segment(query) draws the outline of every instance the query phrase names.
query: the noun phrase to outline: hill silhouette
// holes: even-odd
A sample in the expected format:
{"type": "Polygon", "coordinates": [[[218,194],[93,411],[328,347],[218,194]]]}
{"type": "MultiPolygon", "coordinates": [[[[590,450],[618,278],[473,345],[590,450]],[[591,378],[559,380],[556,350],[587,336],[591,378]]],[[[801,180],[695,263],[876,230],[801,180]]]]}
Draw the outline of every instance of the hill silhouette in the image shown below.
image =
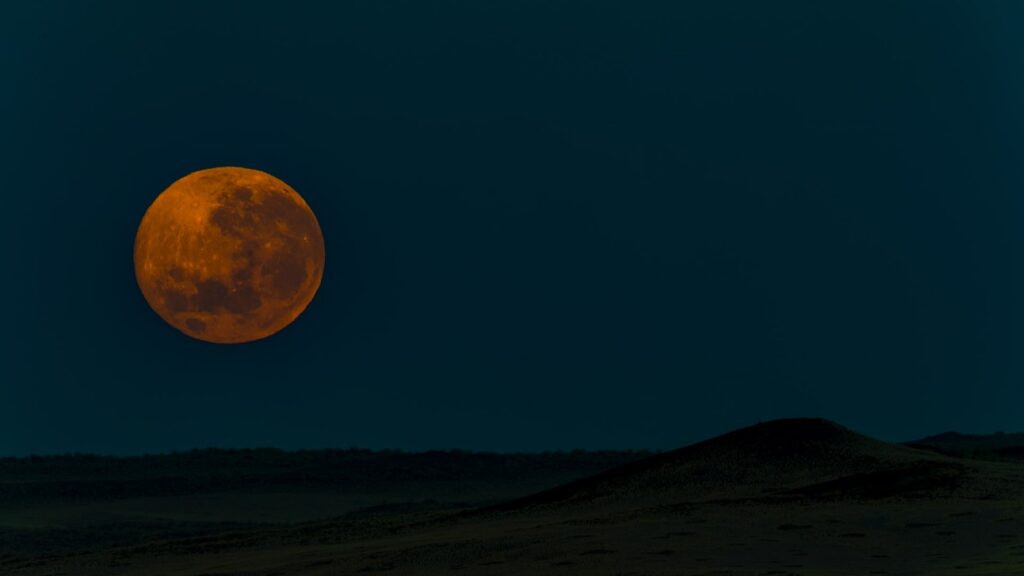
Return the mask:
{"type": "Polygon", "coordinates": [[[800,495],[866,497],[922,494],[934,490],[953,490],[963,485],[969,467],[937,453],[880,441],[852,431],[834,422],[816,418],[798,418],[764,422],[685,447],[646,458],[533,495],[492,507],[501,510],[586,500],[675,503],[774,497],[790,497],[800,495]]]}
{"type": "Polygon", "coordinates": [[[956,432],[946,432],[905,443],[905,445],[920,449],[928,450],[947,455],[964,458],[1000,461],[1024,461],[1024,433],[965,434],[956,432]]]}

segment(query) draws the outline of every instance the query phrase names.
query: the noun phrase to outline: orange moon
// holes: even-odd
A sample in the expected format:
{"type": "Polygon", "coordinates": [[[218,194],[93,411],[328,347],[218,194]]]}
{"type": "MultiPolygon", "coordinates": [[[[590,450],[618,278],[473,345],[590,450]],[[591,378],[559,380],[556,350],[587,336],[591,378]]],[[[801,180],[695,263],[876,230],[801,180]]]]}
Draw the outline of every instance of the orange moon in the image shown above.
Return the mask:
{"type": "Polygon", "coordinates": [[[262,171],[236,167],[220,167],[194,172],[176,181],[156,198],[143,217],[135,237],[134,260],[137,283],[150,307],[170,325],[193,338],[216,343],[242,343],[269,337],[294,321],[311,302],[321,282],[325,261],[324,238],[314,213],[298,193],[282,181],[262,171]]]}

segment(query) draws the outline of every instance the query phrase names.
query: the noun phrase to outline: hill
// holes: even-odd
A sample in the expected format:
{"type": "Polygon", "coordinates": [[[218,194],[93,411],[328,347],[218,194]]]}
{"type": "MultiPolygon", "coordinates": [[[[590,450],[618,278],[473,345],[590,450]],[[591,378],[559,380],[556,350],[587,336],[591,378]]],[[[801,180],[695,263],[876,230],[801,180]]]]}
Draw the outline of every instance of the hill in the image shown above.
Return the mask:
{"type": "Polygon", "coordinates": [[[586,500],[613,500],[640,503],[647,501],[697,502],[816,494],[852,497],[911,495],[963,488],[970,466],[935,453],[875,440],[823,419],[787,419],[762,423],[689,446],[649,457],[537,494],[496,506],[509,511],[518,507],[586,500]]]}
{"type": "Polygon", "coordinates": [[[948,432],[905,443],[906,446],[935,452],[956,457],[987,460],[1024,462],[1024,433],[998,433],[981,435],[948,432]]]}

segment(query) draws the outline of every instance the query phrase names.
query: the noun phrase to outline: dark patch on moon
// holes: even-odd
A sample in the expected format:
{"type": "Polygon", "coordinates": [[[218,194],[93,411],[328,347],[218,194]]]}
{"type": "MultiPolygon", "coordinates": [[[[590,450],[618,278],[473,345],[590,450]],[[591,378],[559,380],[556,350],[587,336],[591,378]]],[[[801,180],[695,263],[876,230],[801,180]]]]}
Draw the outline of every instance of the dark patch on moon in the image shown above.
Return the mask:
{"type": "Polygon", "coordinates": [[[233,258],[242,262],[242,266],[232,272],[232,281],[237,285],[243,285],[252,280],[254,273],[258,266],[258,260],[257,256],[260,248],[259,242],[251,239],[243,240],[241,249],[232,254],[233,258]]]}
{"type": "Polygon", "coordinates": [[[169,269],[168,273],[171,278],[179,282],[183,280],[185,276],[184,272],[181,267],[174,266],[169,269]]]}
{"type": "Polygon", "coordinates": [[[182,312],[187,310],[189,305],[187,296],[180,292],[172,290],[165,290],[163,293],[163,297],[167,308],[173,312],[182,312]]]}
{"type": "Polygon", "coordinates": [[[248,265],[233,272],[232,275],[232,280],[237,284],[245,283],[252,279],[254,269],[252,265],[248,265]]]}
{"type": "Polygon", "coordinates": [[[274,253],[263,266],[264,275],[269,276],[270,286],[276,297],[285,298],[293,295],[301,288],[307,277],[305,260],[301,252],[289,244],[288,248],[274,253]]]}
{"type": "Polygon", "coordinates": [[[206,328],[206,323],[201,320],[194,318],[188,318],[185,323],[188,328],[193,331],[199,333],[204,332],[206,328]]]}
{"type": "Polygon", "coordinates": [[[254,239],[247,239],[242,242],[242,245],[239,251],[234,254],[246,260],[248,265],[252,265],[260,248],[260,242],[254,239]]]}
{"type": "Polygon", "coordinates": [[[262,301],[260,296],[251,285],[243,284],[232,290],[224,304],[225,309],[232,313],[241,314],[248,313],[260,308],[262,301]]]}
{"type": "Polygon", "coordinates": [[[233,289],[229,289],[226,285],[216,280],[204,280],[196,283],[197,293],[192,299],[198,311],[211,313],[226,310],[232,313],[239,314],[251,312],[259,308],[262,303],[260,296],[251,285],[236,285],[233,289]]]}
{"type": "Polygon", "coordinates": [[[244,202],[249,202],[252,198],[252,191],[249,189],[244,187],[235,188],[232,192],[232,196],[237,200],[244,202]]]}
{"type": "Polygon", "coordinates": [[[228,298],[229,292],[227,287],[222,283],[215,280],[205,280],[196,282],[197,293],[193,298],[193,302],[198,310],[202,312],[215,312],[225,307],[225,303],[228,298]]]}
{"type": "Polygon", "coordinates": [[[288,196],[278,193],[274,193],[265,198],[259,205],[259,211],[267,216],[267,220],[284,223],[293,236],[301,239],[303,235],[316,235],[317,225],[315,219],[306,208],[288,196]]]}
{"type": "Polygon", "coordinates": [[[226,204],[218,207],[211,212],[210,221],[227,235],[234,237],[241,237],[248,230],[252,230],[255,221],[251,212],[243,209],[237,204],[226,204]]]}
{"type": "Polygon", "coordinates": [[[305,239],[317,237],[319,233],[316,221],[306,208],[285,192],[273,190],[260,203],[252,202],[252,191],[246,188],[236,188],[227,195],[225,203],[212,211],[211,222],[227,235],[242,240],[241,248],[233,254],[243,265],[232,273],[233,291],[222,285],[201,287],[197,300],[201,309],[205,310],[209,307],[222,307],[231,311],[243,312],[252,310],[260,302],[259,295],[248,285],[259,271],[274,297],[287,299],[292,297],[302,288],[308,277],[306,262],[308,243],[305,239]],[[268,231],[273,235],[277,247],[269,250],[263,248],[264,236],[268,231]]]}

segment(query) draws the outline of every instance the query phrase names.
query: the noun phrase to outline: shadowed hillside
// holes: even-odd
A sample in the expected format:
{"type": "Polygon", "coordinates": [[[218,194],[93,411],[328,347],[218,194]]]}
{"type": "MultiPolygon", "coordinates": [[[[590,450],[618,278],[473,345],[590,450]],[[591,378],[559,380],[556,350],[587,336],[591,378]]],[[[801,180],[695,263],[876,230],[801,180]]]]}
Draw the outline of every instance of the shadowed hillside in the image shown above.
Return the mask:
{"type": "Polygon", "coordinates": [[[508,510],[519,507],[579,500],[622,500],[639,503],[649,500],[683,502],[809,494],[882,495],[912,495],[917,492],[960,488],[969,471],[963,464],[934,453],[879,441],[851,431],[835,423],[820,419],[787,419],[758,424],[696,444],[636,461],[590,477],[496,507],[508,510]]]}
{"type": "Polygon", "coordinates": [[[953,432],[947,432],[906,443],[907,446],[936,452],[947,455],[965,458],[1001,461],[1011,461],[1024,462],[1024,433],[999,433],[983,435],[964,434],[953,432]]]}

